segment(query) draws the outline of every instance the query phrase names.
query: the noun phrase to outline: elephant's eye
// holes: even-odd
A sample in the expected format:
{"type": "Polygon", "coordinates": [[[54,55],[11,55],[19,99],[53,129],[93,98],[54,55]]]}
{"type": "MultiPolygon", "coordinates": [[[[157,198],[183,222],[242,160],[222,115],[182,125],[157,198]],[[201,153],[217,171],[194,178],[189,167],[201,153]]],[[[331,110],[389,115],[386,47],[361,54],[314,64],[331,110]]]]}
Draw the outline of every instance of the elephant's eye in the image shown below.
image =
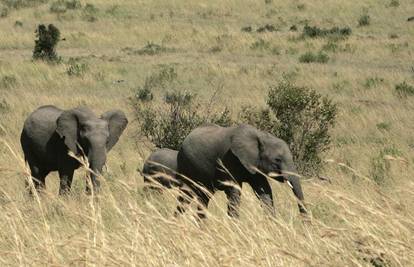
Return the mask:
{"type": "Polygon", "coordinates": [[[282,159],[280,158],[275,158],[274,161],[279,164],[280,163],[282,162],[282,159]]]}

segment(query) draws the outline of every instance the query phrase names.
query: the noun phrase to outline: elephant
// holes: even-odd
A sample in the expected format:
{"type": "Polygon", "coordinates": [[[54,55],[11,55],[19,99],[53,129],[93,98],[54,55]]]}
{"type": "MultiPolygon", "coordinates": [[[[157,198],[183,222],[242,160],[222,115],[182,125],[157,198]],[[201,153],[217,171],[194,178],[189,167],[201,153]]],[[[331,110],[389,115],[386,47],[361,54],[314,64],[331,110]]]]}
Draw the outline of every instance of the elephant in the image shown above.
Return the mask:
{"type": "MultiPolygon", "coordinates": [[[[71,152],[76,156],[84,158],[88,160],[91,172],[89,176],[94,192],[98,192],[100,187],[100,183],[97,178],[106,163],[107,154],[117,142],[128,124],[128,120],[123,112],[119,110],[114,110],[103,113],[99,118],[87,107],[79,107],[68,110],[63,110],[51,105],[41,106],[30,114],[25,121],[20,139],[25,159],[29,166],[33,182],[36,190],[40,191],[45,188],[45,178],[52,171],[58,171],[60,180],[59,195],[69,192],[71,187],[74,171],[81,166],[80,162],[68,153],[71,152]]],[[[86,192],[90,194],[91,190],[87,182],[86,192]]]]}
{"type": "Polygon", "coordinates": [[[171,188],[179,185],[176,179],[177,163],[177,157],[178,151],[166,148],[160,148],[151,153],[144,163],[143,168],[141,172],[144,178],[144,183],[148,185],[146,185],[145,189],[153,189],[161,192],[160,186],[167,188],[171,188]]]}
{"type": "Polygon", "coordinates": [[[266,176],[281,182],[287,182],[298,200],[298,206],[301,214],[306,214],[303,193],[290,150],[286,142],[266,132],[261,131],[250,125],[246,124],[228,127],[223,127],[213,124],[208,124],[196,128],[185,138],[177,155],[177,166],[178,178],[191,190],[183,190],[178,197],[178,203],[175,215],[177,216],[184,212],[188,205],[195,196],[198,201],[198,218],[205,218],[204,211],[208,206],[211,196],[218,190],[225,192],[228,202],[227,212],[230,217],[239,217],[239,208],[242,184],[247,183],[251,186],[255,194],[270,213],[275,216],[272,192],[266,176]]]}

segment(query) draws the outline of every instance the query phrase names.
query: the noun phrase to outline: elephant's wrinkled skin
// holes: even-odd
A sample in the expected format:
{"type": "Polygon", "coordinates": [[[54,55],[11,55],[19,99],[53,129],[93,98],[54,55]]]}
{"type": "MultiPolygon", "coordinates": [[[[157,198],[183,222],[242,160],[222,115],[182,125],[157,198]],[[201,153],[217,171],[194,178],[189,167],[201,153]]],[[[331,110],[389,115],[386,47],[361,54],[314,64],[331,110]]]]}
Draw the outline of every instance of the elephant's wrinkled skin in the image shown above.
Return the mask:
{"type": "MultiPolygon", "coordinates": [[[[69,191],[71,186],[74,170],[80,167],[79,161],[70,156],[68,152],[71,151],[74,155],[86,157],[89,162],[89,168],[93,171],[90,176],[94,190],[99,190],[99,182],[96,175],[101,172],[106,160],[107,153],[117,142],[127,125],[128,121],[124,113],[118,110],[109,111],[98,117],[87,107],[80,107],[69,110],[62,110],[54,106],[42,106],[29,115],[25,122],[21,135],[21,143],[25,158],[30,168],[36,190],[41,189],[45,187],[45,177],[52,171],[58,171],[60,179],[60,184],[59,195],[69,191]]],[[[86,191],[90,191],[89,186],[86,191]]]]}
{"type": "Polygon", "coordinates": [[[224,190],[228,199],[228,215],[237,217],[242,184],[245,182],[249,184],[262,203],[274,214],[273,198],[270,185],[265,176],[261,172],[281,182],[288,181],[296,197],[300,200],[299,209],[301,213],[307,213],[301,203],[304,199],[299,177],[293,175],[296,171],[290,150],[284,141],[268,133],[260,131],[249,125],[242,125],[226,128],[211,124],[194,129],[185,139],[177,156],[179,178],[192,190],[184,191],[188,197],[180,196],[176,214],[182,213],[189,202],[189,198],[196,196],[199,202],[199,217],[205,217],[203,209],[207,207],[211,196],[216,190],[224,190]],[[203,186],[201,190],[197,185],[203,186]]]}

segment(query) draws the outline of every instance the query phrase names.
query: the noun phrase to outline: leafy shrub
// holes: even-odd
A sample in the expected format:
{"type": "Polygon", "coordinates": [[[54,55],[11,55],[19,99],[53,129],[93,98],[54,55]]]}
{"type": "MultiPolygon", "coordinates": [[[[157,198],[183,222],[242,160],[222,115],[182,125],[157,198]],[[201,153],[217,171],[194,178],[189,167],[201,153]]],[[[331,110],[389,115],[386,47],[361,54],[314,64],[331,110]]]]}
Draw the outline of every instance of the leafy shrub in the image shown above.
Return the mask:
{"type": "Polygon", "coordinates": [[[340,27],[333,27],[329,29],[325,29],[314,26],[304,25],[302,36],[305,37],[315,38],[324,37],[330,37],[345,38],[352,34],[352,29],[348,27],[338,28],[340,27]]]}
{"type": "Polygon", "coordinates": [[[15,21],[14,27],[23,27],[23,22],[19,21],[18,19],[17,21],[15,21]]]}
{"type": "Polygon", "coordinates": [[[253,50],[266,50],[270,48],[270,42],[264,40],[260,38],[260,39],[257,40],[251,44],[250,48],[253,50]]]}
{"type": "Polygon", "coordinates": [[[9,12],[9,9],[6,7],[0,6],[0,18],[4,18],[8,16],[9,12]]]}
{"type": "Polygon", "coordinates": [[[387,122],[381,122],[377,124],[376,125],[377,129],[383,131],[389,131],[391,128],[391,123],[387,122]]]}
{"type": "Polygon", "coordinates": [[[245,26],[241,28],[241,31],[244,32],[252,32],[253,30],[252,26],[245,26]]]}
{"type": "Polygon", "coordinates": [[[50,10],[50,12],[59,14],[62,13],[66,12],[67,9],[64,1],[63,0],[59,0],[52,3],[49,10],[50,10]]]}
{"type": "Polygon", "coordinates": [[[399,0],[391,0],[389,4],[390,7],[399,7],[400,5],[400,4],[399,0]]]}
{"type": "Polygon", "coordinates": [[[384,82],[384,79],[383,78],[375,77],[369,77],[371,78],[367,78],[364,84],[364,87],[368,89],[375,87],[376,87],[380,84],[384,82]]]}
{"type": "Polygon", "coordinates": [[[256,30],[258,33],[269,32],[273,32],[278,31],[278,28],[275,26],[271,24],[266,24],[262,26],[261,26],[256,30]]]}
{"type": "Polygon", "coordinates": [[[32,7],[38,6],[40,5],[48,2],[48,0],[2,0],[3,4],[10,8],[17,9],[32,7]]]}
{"type": "Polygon", "coordinates": [[[367,14],[363,14],[363,16],[362,14],[358,20],[358,25],[362,27],[362,26],[366,26],[370,25],[370,16],[367,14]]]}
{"type": "Polygon", "coordinates": [[[387,156],[391,156],[393,157],[397,156],[401,156],[401,152],[395,147],[393,146],[389,146],[391,147],[385,147],[380,150],[377,156],[376,156],[371,159],[371,163],[370,176],[378,185],[383,185],[387,180],[390,176],[390,164],[389,160],[386,159],[387,156]]]}
{"type": "Polygon", "coordinates": [[[299,62],[304,63],[327,63],[329,60],[329,56],[321,51],[317,53],[309,52],[307,52],[299,57],[299,62]]]}
{"type": "Polygon", "coordinates": [[[81,2],[78,0],[58,0],[54,2],[53,2],[50,7],[50,11],[53,13],[64,13],[68,10],[72,10],[81,8],[81,2]]]}
{"type": "Polygon", "coordinates": [[[329,41],[320,49],[323,51],[333,52],[337,52],[338,50],[338,46],[337,42],[329,41]]]}
{"type": "Polygon", "coordinates": [[[209,114],[201,108],[201,104],[195,101],[195,96],[187,92],[168,92],[165,94],[161,105],[155,103],[152,92],[144,91],[146,89],[141,89],[136,93],[132,103],[134,110],[135,116],[140,126],[140,135],[149,139],[156,147],[165,148],[178,149],[186,136],[195,128],[205,123],[215,123],[221,125],[226,126],[231,124],[230,113],[226,107],[221,113],[209,114]]]}
{"type": "Polygon", "coordinates": [[[148,42],[143,48],[136,51],[135,53],[141,55],[155,55],[163,53],[172,51],[172,49],[166,48],[166,47],[152,42],[148,42]]]}
{"type": "Polygon", "coordinates": [[[83,9],[83,19],[89,22],[93,22],[97,20],[97,15],[99,11],[98,7],[97,9],[93,4],[88,4],[90,3],[86,4],[84,8],[83,9]]]}
{"type": "Polygon", "coordinates": [[[81,0],[67,0],[65,1],[67,9],[72,9],[72,10],[81,8],[82,6],[81,2],[79,1],[81,0]]]}
{"type": "Polygon", "coordinates": [[[321,164],[320,153],[327,150],[331,141],[329,130],[334,126],[337,109],[336,105],[329,99],[320,95],[311,89],[295,86],[289,83],[282,83],[277,86],[270,89],[267,102],[268,105],[280,122],[280,126],[276,134],[281,138],[290,144],[290,147],[300,170],[306,173],[316,172],[320,168],[321,164]]]}
{"type": "Polygon", "coordinates": [[[59,29],[54,26],[53,24],[49,24],[47,29],[45,25],[41,24],[36,31],[36,35],[37,39],[35,41],[35,46],[33,52],[33,59],[38,60],[38,59],[53,62],[57,62],[61,59],[57,55],[55,48],[60,39],[60,33],[59,29]]]}
{"type": "Polygon", "coordinates": [[[255,125],[258,128],[264,131],[271,132],[275,132],[281,124],[277,119],[272,111],[268,108],[262,108],[262,109],[251,106],[243,106],[240,112],[239,117],[240,120],[251,125],[255,125]]]}
{"type": "Polygon", "coordinates": [[[280,54],[280,50],[278,47],[274,46],[271,45],[271,43],[260,38],[253,43],[251,44],[250,49],[258,51],[269,51],[273,54],[276,55],[280,54]]]}
{"type": "Polygon", "coordinates": [[[136,100],[143,102],[145,102],[153,100],[154,97],[152,92],[151,91],[148,87],[144,87],[140,88],[136,91],[135,96],[136,100]]]}
{"type": "Polygon", "coordinates": [[[306,7],[305,4],[298,4],[297,7],[298,10],[305,10],[306,7]]]}
{"type": "Polygon", "coordinates": [[[145,137],[158,147],[165,147],[173,149],[178,149],[181,143],[191,130],[205,123],[215,123],[223,126],[232,124],[229,110],[226,108],[220,112],[211,112],[210,107],[212,103],[206,108],[202,107],[201,103],[197,100],[195,95],[178,89],[172,90],[177,85],[176,80],[178,76],[174,67],[170,65],[163,65],[159,71],[152,74],[146,78],[144,84],[136,89],[134,96],[131,99],[131,104],[134,110],[135,117],[140,126],[140,131],[139,135],[145,137]],[[156,99],[153,90],[164,91],[162,99],[156,99]]]}
{"type": "Polygon", "coordinates": [[[113,4],[115,5],[112,5],[108,8],[105,10],[106,15],[107,14],[108,14],[112,16],[116,16],[117,15],[120,8],[121,7],[117,4],[113,4]]]}
{"type": "Polygon", "coordinates": [[[289,29],[291,31],[295,31],[296,32],[298,30],[296,25],[292,25],[289,29]]]}
{"type": "Polygon", "coordinates": [[[10,88],[16,85],[17,84],[17,80],[15,76],[13,75],[6,75],[2,77],[0,81],[0,88],[10,88]]]}
{"type": "Polygon", "coordinates": [[[398,96],[402,97],[413,96],[414,94],[414,86],[408,84],[404,81],[403,83],[398,84],[395,86],[395,90],[398,96]]]}
{"type": "Polygon", "coordinates": [[[5,99],[1,99],[0,104],[0,114],[5,113],[7,113],[11,109],[9,104],[8,103],[5,99]]]}
{"type": "Polygon", "coordinates": [[[284,140],[289,144],[291,150],[299,172],[310,175],[315,174],[322,168],[321,153],[327,150],[331,142],[329,131],[334,125],[337,111],[336,105],[329,99],[320,95],[313,90],[308,88],[300,87],[294,85],[289,82],[283,81],[276,86],[270,88],[268,95],[267,102],[268,109],[256,111],[251,109],[247,110],[242,110],[241,119],[244,121],[254,125],[260,129],[267,131],[284,140]]]}

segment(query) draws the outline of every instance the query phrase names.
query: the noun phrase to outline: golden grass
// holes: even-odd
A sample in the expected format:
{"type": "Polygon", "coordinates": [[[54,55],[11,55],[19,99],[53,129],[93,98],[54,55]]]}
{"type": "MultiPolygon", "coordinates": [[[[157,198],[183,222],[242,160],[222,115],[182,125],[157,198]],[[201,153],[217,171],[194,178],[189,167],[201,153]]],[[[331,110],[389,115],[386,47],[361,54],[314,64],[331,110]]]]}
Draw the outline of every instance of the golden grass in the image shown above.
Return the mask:
{"type": "Polygon", "coordinates": [[[389,1],[273,1],[269,5],[262,1],[140,1],[126,0],[121,2],[94,0],[90,2],[100,9],[95,23],[83,21],[81,11],[71,11],[59,18],[49,12],[49,5],[11,11],[8,17],[0,19],[0,104],[7,104],[0,110],[0,265],[57,265],[218,266],[382,266],[410,266],[414,260],[414,177],[413,159],[414,153],[413,98],[401,99],[394,94],[394,85],[403,81],[414,84],[412,56],[414,29],[406,19],[411,15],[412,5],[411,1],[400,1],[400,7],[388,7],[389,1]],[[290,77],[296,84],[308,86],[333,98],[339,105],[338,123],[333,131],[332,149],[323,156],[327,161],[322,175],[329,178],[330,182],[307,176],[303,186],[311,217],[303,218],[299,215],[294,198],[286,185],[272,182],[278,214],[277,218],[267,218],[248,185],[243,190],[240,221],[226,217],[226,200],[224,194],[218,193],[210,204],[207,221],[200,223],[189,213],[176,220],[172,215],[176,205],[174,191],[158,196],[146,196],[142,189],[143,178],[136,172],[149,152],[149,145],[135,142],[134,137],[138,130],[127,100],[150,74],[158,70],[161,64],[168,64],[177,70],[180,87],[196,93],[203,100],[209,100],[215,89],[222,86],[217,105],[227,104],[236,113],[243,104],[263,105],[268,86],[276,83],[284,77],[290,77]],[[108,170],[104,175],[103,192],[94,200],[84,195],[84,171],[77,170],[71,197],[57,198],[57,174],[51,174],[47,180],[48,191],[37,199],[29,199],[24,192],[24,181],[28,174],[23,162],[19,136],[24,119],[33,109],[44,104],[54,104],[65,109],[82,104],[90,105],[97,113],[120,107],[129,115],[131,121],[125,133],[108,157],[108,170]],[[66,74],[67,64],[51,65],[31,61],[35,27],[40,23],[54,23],[66,39],[59,44],[57,51],[66,61],[69,57],[80,57],[89,67],[84,77],[73,77],[66,74]],[[327,64],[299,64],[298,57],[308,51],[317,51],[328,43],[327,39],[298,39],[304,20],[321,27],[350,26],[354,32],[348,39],[337,42],[338,52],[327,52],[331,59],[327,64]],[[128,55],[122,48],[141,49],[149,40],[176,51],[152,56],[128,55]],[[248,25],[256,26],[272,22],[281,29],[273,33],[244,33],[239,29],[248,25]],[[374,180],[373,160],[385,155],[380,161],[388,166],[383,184],[377,185],[374,180]],[[252,50],[251,45],[261,38],[279,51],[279,56],[269,50],[252,50]],[[367,11],[371,18],[371,26],[357,27],[359,16],[367,11]],[[2,84],[2,77],[15,76],[16,82],[6,87],[2,84]],[[116,4],[120,5],[113,14],[105,12],[116,4]],[[384,79],[366,87],[368,79],[384,79]],[[299,32],[289,32],[289,26],[298,25],[299,32]],[[23,23],[22,27],[14,27],[16,19],[23,23]],[[213,47],[220,47],[220,52],[210,52],[213,47]]]}

